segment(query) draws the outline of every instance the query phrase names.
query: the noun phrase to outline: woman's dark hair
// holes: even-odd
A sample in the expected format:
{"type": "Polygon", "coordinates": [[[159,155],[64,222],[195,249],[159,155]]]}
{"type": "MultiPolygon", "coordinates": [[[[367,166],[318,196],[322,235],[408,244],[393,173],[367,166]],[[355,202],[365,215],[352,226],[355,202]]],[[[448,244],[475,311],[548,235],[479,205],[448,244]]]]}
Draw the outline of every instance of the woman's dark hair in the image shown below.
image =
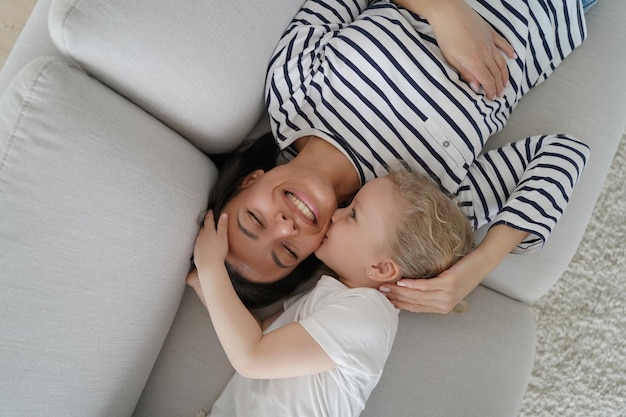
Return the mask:
{"type": "MultiPolygon", "coordinates": [[[[258,169],[268,171],[276,166],[280,151],[271,133],[267,133],[258,139],[245,142],[231,153],[210,156],[218,169],[218,177],[209,197],[208,208],[213,210],[216,222],[220,214],[229,201],[239,192],[241,184],[247,175],[258,169]]],[[[231,265],[226,263],[231,281],[238,295],[247,308],[252,309],[266,306],[292,293],[298,285],[308,280],[314,273],[320,264],[315,255],[311,254],[305,259],[289,274],[280,280],[270,283],[255,283],[250,281],[231,265]]]]}

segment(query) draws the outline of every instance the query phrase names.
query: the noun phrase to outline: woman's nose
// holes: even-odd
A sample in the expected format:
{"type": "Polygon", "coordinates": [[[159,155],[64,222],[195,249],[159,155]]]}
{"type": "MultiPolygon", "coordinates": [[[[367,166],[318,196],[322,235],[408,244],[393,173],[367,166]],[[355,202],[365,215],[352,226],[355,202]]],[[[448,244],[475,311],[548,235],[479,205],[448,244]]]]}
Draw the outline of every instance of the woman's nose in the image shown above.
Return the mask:
{"type": "Polygon", "coordinates": [[[274,226],[275,227],[275,231],[278,236],[290,236],[294,235],[297,231],[293,219],[286,215],[282,213],[277,213],[274,226]]]}

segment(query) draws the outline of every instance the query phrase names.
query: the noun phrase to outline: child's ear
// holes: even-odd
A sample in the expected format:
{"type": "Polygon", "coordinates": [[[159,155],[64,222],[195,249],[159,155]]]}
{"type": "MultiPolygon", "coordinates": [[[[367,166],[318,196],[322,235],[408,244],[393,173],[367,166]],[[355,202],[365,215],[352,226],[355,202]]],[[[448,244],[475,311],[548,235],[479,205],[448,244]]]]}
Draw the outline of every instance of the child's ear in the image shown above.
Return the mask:
{"type": "Polygon", "coordinates": [[[242,181],[239,186],[239,188],[245,188],[252,184],[255,180],[259,178],[265,173],[262,169],[258,169],[248,174],[242,181]]]}
{"type": "Polygon", "coordinates": [[[395,282],[401,278],[401,273],[399,265],[391,258],[383,258],[379,263],[372,265],[368,268],[367,275],[368,278],[374,281],[383,282],[395,282]]]}

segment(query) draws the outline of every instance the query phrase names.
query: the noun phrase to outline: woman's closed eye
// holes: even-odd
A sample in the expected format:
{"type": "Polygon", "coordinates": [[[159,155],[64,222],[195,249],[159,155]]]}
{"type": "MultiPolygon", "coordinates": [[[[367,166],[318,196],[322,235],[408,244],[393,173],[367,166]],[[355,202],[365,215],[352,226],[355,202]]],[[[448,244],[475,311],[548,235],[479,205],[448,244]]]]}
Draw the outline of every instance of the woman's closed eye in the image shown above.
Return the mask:
{"type": "Polygon", "coordinates": [[[293,250],[288,246],[284,243],[281,243],[281,244],[285,250],[289,255],[291,257],[295,260],[297,261],[298,260],[298,256],[294,250],[293,250]]]}
{"type": "Polygon", "coordinates": [[[253,224],[254,224],[262,228],[266,227],[265,226],[264,223],[260,220],[258,216],[253,213],[252,211],[248,210],[247,213],[253,224]]]}
{"type": "Polygon", "coordinates": [[[349,216],[351,219],[356,220],[356,212],[354,208],[351,208],[351,210],[349,216]]]}

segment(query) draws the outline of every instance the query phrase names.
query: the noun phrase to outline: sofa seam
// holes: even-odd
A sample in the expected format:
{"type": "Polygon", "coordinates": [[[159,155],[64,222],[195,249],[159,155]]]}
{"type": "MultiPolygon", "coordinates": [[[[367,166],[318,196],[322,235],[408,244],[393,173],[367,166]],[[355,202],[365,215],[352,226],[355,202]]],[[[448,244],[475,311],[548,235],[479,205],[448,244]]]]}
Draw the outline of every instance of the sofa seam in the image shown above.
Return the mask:
{"type": "Polygon", "coordinates": [[[55,61],[51,60],[42,67],[34,76],[29,85],[27,94],[22,101],[16,121],[13,128],[9,134],[9,138],[6,150],[3,154],[0,160],[0,175],[2,173],[7,161],[16,141],[17,133],[20,126],[26,110],[27,110],[31,103],[34,92],[43,74],[55,61]]]}
{"type": "Polygon", "coordinates": [[[68,55],[72,55],[71,54],[69,50],[69,47],[66,34],[66,29],[67,25],[66,24],[70,16],[70,14],[72,14],[76,8],[78,3],[80,3],[80,0],[75,0],[71,5],[65,13],[63,17],[61,25],[62,29],[61,34],[62,32],[62,35],[63,47],[68,55]]]}

